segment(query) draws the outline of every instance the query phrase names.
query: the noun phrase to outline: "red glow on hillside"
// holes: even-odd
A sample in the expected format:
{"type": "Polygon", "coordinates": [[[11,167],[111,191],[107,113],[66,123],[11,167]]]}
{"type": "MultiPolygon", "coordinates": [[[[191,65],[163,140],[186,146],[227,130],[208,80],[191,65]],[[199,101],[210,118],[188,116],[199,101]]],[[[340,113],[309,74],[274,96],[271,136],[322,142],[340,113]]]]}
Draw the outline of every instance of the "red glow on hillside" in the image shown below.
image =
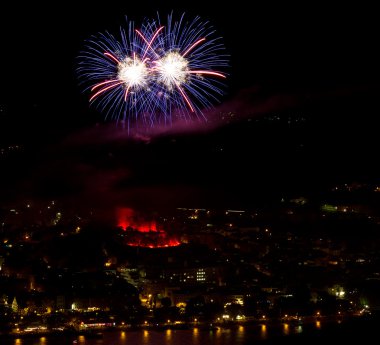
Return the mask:
{"type": "Polygon", "coordinates": [[[125,240],[127,245],[151,248],[161,248],[178,246],[182,243],[172,236],[171,236],[165,231],[161,229],[159,231],[155,220],[148,221],[138,214],[131,208],[124,207],[117,209],[117,218],[118,226],[122,228],[126,233],[125,240]]]}
{"type": "Polygon", "coordinates": [[[118,226],[124,229],[131,228],[140,232],[144,232],[157,231],[156,223],[154,220],[148,221],[135,214],[137,213],[133,209],[124,207],[125,208],[118,208],[117,211],[118,226]]]}

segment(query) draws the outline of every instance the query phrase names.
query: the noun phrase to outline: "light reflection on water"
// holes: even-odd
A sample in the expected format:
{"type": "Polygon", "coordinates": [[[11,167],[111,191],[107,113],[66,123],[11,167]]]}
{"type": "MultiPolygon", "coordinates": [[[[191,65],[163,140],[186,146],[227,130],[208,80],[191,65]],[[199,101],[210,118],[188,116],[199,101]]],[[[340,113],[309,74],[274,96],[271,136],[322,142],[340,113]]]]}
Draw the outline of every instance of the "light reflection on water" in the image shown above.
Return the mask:
{"type": "Polygon", "coordinates": [[[192,344],[199,344],[199,330],[198,328],[194,328],[192,334],[193,332],[192,336],[192,340],[193,338],[192,344]]]}
{"type": "Polygon", "coordinates": [[[294,325],[286,323],[274,325],[264,323],[259,325],[237,325],[230,328],[217,327],[212,329],[196,328],[189,330],[178,330],[170,329],[162,331],[152,330],[134,330],[104,332],[101,339],[86,338],[85,336],[73,336],[66,339],[63,337],[52,337],[46,336],[42,337],[19,339],[0,341],[1,345],[125,345],[129,344],[138,345],[201,345],[205,344],[216,345],[241,345],[249,343],[255,340],[269,339],[275,335],[282,335],[286,336],[303,332],[307,332],[310,327],[317,330],[321,329],[321,323],[319,320],[307,326],[304,330],[302,325],[294,325]]]}
{"type": "Polygon", "coordinates": [[[289,335],[289,324],[285,323],[283,325],[283,334],[285,335],[289,335]]]}
{"type": "Polygon", "coordinates": [[[172,331],[171,329],[167,329],[165,333],[166,333],[165,335],[165,339],[167,344],[171,344],[172,335],[172,331]]]}
{"type": "Polygon", "coordinates": [[[262,339],[266,339],[267,337],[267,326],[264,324],[262,324],[261,327],[261,337],[262,339]]]}
{"type": "Polygon", "coordinates": [[[120,336],[120,344],[122,344],[123,345],[127,343],[127,333],[125,331],[121,331],[120,336]]]}
{"type": "Polygon", "coordinates": [[[143,330],[143,335],[142,344],[149,344],[149,337],[150,339],[149,335],[150,335],[148,330],[143,330]]]}

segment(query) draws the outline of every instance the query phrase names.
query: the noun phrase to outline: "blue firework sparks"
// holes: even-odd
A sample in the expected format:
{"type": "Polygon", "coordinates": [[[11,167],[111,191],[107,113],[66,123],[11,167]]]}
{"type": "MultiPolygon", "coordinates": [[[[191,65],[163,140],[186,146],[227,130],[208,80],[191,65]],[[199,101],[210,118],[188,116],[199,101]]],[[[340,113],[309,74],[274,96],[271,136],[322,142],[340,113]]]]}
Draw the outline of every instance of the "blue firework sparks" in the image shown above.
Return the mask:
{"type": "Polygon", "coordinates": [[[128,31],[120,27],[120,39],[107,32],[90,38],[87,42],[85,49],[79,57],[78,73],[85,90],[90,92],[90,102],[106,113],[106,117],[124,121],[124,123],[141,123],[152,127],[157,123],[171,123],[174,116],[189,118],[193,116],[203,116],[202,109],[210,108],[222,93],[224,85],[222,80],[227,76],[218,69],[226,67],[228,63],[220,38],[213,38],[215,31],[198,17],[191,21],[185,21],[184,14],[176,22],[170,14],[165,25],[161,24],[160,18],[146,22],[137,30],[133,22],[127,22],[128,31]]]}

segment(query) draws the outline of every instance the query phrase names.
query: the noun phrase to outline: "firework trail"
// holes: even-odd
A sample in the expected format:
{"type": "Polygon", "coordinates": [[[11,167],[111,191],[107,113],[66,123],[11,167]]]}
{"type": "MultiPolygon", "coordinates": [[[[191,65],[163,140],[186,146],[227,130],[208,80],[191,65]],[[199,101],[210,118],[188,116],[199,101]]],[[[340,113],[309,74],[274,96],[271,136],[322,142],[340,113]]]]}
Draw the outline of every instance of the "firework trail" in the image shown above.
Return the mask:
{"type": "Polygon", "coordinates": [[[183,14],[178,21],[174,21],[172,15],[169,15],[166,24],[162,24],[159,18],[145,22],[138,30],[133,23],[127,21],[127,30],[120,28],[120,40],[108,32],[90,38],[79,58],[78,75],[85,90],[90,92],[89,101],[111,118],[121,120],[128,125],[133,123],[151,127],[158,123],[171,124],[174,116],[188,118],[203,116],[202,109],[209,108],[223,93],[223,80],[227,76],[219,70],[229,64],[220,38],[214,38],[215,31],[198,17],[191,21],[186,21],[183,14]]]}

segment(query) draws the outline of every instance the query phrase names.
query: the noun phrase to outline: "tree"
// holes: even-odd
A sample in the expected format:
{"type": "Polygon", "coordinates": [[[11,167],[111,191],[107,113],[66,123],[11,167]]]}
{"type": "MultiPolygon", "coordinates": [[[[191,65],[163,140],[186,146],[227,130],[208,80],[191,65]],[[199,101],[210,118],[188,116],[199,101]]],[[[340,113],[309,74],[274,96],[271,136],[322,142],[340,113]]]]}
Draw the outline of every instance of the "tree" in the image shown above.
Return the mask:
{"type": "Polygon", "coordinates": [[[18,312],[19,308],[16,298],[17,297],[14,297],[11,307],[13,312],[16,313],[18,312]]]}

